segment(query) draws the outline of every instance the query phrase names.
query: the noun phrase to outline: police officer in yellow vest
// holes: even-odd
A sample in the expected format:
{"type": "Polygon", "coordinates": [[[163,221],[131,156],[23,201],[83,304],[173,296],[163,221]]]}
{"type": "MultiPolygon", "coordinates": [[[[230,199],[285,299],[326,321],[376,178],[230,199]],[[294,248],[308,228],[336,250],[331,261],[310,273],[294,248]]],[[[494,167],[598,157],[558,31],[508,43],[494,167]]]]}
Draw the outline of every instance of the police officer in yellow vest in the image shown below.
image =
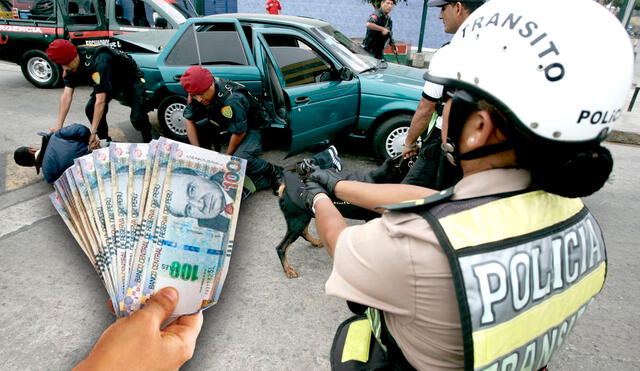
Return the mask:
{"type": "Polygon", "coordinates": [[[543,370],[604,284],[606,272],[606,251],[599,225],[580,199],[602,188],[612,169],[612,155],[600,144],[621,114],[632,78],[633,56],[629,40],[618,20],[592,0],[537,1],[493,0],[480,7],[462,25],[445,52],[424,78],[447,87],[449,97],[443,110],[443,148],[449,160],[461,168],[464,176],[453,188],[440,192],[407,185],[374,185],[341,180],[338,173],[316,169],[307,181],[303,196],[315,214],[317,229],[335,264],[326,285],[326,293],[369,308],[366,316],[352,318],[340,327],[332,347],[331,363],[335,370],[359,369],[480,370],[543,370]],[[326,195],[332,193],[341,199],[370,208],[387,204],[381,217],[363,225],[348,227],[326,195]]]}

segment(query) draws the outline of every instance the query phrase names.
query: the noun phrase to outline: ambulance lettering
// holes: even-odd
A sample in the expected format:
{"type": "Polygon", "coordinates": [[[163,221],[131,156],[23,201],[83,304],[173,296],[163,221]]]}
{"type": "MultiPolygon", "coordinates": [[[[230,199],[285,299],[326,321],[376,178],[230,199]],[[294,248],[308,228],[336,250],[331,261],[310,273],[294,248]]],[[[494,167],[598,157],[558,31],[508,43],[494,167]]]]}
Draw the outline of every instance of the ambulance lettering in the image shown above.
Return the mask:
{"type": "Polygon", "coordinates": [[[11,32],[32,33],[43,33],[43,31],[40,27],[24,26],[2,25],[0,25],[0,31],[11,32]]]}

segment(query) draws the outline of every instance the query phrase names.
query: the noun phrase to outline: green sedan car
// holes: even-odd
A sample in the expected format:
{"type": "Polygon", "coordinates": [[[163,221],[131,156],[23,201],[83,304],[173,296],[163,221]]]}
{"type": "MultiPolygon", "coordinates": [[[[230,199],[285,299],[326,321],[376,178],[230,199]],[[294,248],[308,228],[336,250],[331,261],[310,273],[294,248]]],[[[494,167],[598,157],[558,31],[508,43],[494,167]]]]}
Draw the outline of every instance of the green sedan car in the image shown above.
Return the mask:
{"type": "Polygon", "coordinates": [[[255,14],[222,14],[201,18],[188,19],[177,31],[154,31],[120,36],[121,40],[137,51],[131,54],[144,72],[150,105],[158,110],[158,118],[165,134],[179,140],[187,139],[182,114],[187,96],[179,82],[181,75],[191,66],[200,64],[211,71],[215,76],[240,82],[265,101],[273,119],[272,127],[285,130],[290,137],[290,153],[298,152],[317,144],[331,142],[339,135],[347,135],[366,139],[373,147],[375,154],[382,159],[390,158],[400,153],[411,119],[421,97],[424,70],[378,61],[356,43],[324,21],[302,17],[255,14]]]}

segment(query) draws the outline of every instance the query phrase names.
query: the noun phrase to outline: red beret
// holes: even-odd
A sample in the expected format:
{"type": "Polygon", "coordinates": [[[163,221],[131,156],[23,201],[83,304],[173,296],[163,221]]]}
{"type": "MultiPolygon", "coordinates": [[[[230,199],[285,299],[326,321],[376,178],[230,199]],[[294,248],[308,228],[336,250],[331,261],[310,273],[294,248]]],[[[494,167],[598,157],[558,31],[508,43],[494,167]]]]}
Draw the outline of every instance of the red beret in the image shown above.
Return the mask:
{"type": "Polygon", "coordinates": [[[196,94],[202,93],[208,89],[212,85],[213,81],[213,76],[210,71],[199,66],[193,66],[186,70],[186,71],[181,78],[180,81],[183,88],[187,93],[196,94]]]}
{"type": "Polygon", "coordinates": [[[62,65],[67,64],[73,60],[77,55],[77,50],[75,46],[69,41],[65,39],[56,39],[51,43],[47,49],[46,53],[49,58],[54,62],[62,65]]]}

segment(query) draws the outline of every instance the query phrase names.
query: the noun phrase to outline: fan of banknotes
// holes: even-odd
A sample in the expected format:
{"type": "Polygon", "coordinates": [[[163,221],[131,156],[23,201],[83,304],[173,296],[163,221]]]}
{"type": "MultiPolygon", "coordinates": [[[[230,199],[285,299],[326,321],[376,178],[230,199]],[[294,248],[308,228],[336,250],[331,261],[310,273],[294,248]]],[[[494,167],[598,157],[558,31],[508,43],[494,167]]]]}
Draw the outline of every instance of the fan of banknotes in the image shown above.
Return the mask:
{"type": "Polygon", "coordinates": [[[115,143],[79,158],[54,184],[55,192],[49,197],[76,240],[100,276],[114,305],[116,316],[126,316],[140,308],[155,291],[168,286],[174,287],[180,292],[179,301],[172,317],[193,313],[213,305],[218,301],[228,269],[244,181],[246,160],[163,138],[146,144],[115,143]]]}

